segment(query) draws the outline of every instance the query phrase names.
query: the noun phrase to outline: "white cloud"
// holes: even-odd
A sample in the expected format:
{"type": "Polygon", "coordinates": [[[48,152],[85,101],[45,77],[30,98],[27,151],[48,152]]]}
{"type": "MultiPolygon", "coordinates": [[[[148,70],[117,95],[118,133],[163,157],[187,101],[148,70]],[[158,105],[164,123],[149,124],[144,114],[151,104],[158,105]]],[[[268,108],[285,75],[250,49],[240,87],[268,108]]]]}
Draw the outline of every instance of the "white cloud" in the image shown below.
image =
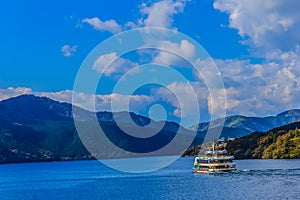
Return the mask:
{"type": "Polygon", "coordinates": [[[116,93],[99,95],[91,94],[79,93],[75,93],[71,90],[67,90],[56,92],[37,92],[33,91],[29,88],[14,88],[0,89],[0,99],[2,100],[17,96],[24,94],[33,94],[37,96],[41,96],[50,98],[57,101],[62,102],[72,103],[72,99],[73,95],[76,97],[73,103],[78,106],[91,111],[112,111],[116,112],[123,111],[129,111],[137,113],[142,113],[146,114],[149,108],[149,105],[155,104],[159,101],[163,100],[167,103],[171,103],[176,108],[173,113],[176,118],[180,116],[186,119],[195,117],[195,106],[192,106],[199,103],[195,101],[195,95],[193,90],[195,88],[196,95],[200,95],[201,100],[199,104],[200,106],[207,105],[207,98],[205,90],[206,89],[198,88],[198,83],[191,83],[192,88],[186,83],[179,83],[175,82],[167,86],[168,89],[177,95],[182,104],[179,104],[172,94],[168,91],[161,88],[156,91],[150,95],[136,95],[118,94],[116,93]],[[129,101],[129,107],[127,106],[129,101]]]}
{"type": "Polygon", "coordinates": [[[69,57],[73,55],[77,50],[78,46],[74,45],[75,46],[65,45],[61,47],[61,51],[64,56],[69,57]]]}
{"type": "Polygon", "coordinates": [[[34,94],[38,96],[42,96],[47,97],[54,100],[62,102],[66,102],[71,103],[72,101],[72,94],[73,94],[72,90],[63,90],[65,91],[53,92],[34,92],[34,94]]]}
{"type": "Polygon", "coordinates": [[[290,0],[282,1],[276,0],[272,1],[254,0],[250,1],[246,0],[215,0],[214,4],[214,8],[229,14],[229,27],[237,29],[240,36],[245,40],[244,43],[250,45],[250,53],[255,56],[259,56],[265,58],[260,64],[253,64],[248,60],[215,60],[222,73],[226,87],[232,91],[227,93],[227,99],[234,101],[229,112],[231,114],[266,115],[275,114],[281,111],[299,107],[300,89],[300,33],[300,14],[299,9],[300,5],[300,1],[296,0],[290,0]]]}
{"type": "Polygon", "coordinates": [[[101,31],[107,31],[114,34],[122,31],[122,26],[118,24],[115,20],[111,19],[112,20],[103,21],[96,17],[92,18],[86,18],[82,20],[83,23],[87,23],[91,25],[95,29],[101,31]]]}
{"type": "Polygon", "coordinates": [[[136,66],[137,66],[137,63],[135,63],[127,59],[122,58],[117,56],[118,55],[114,52],[110,53],[99,56],[93,65],[93,69],[102,74],[102,73],[107,76],[109,76],[114,73],[119,73],[126,72],[136,66]]]}
{"type": "Polygon", "coordinates": [[[211,115],[212,115],[214,119],[224,117],[225,113],[226,110],[230,110],[235,107],[239,105],[240,102],[237,100],[233,98],[226,98],[226,97],[237,94],[236,93],[236,91],[231,87],[226,89],[225,88],[219,89],[213,88],[215,89],[208,91],[210,92],[208,96],[208,110],[210,114],[211,115]]]}
{"type": "MultiPolygon", "coordinates": [[[[261,115],[275,114],[281,111],[297,107],[300,96],[300,33],[300,14],[299,9],[300,1],[296,0],[279,1],[247,0],[215,0],[214,8],[229,14],[229,27],[236,29],[246,44],[250,45],[251,53],[257,52],[266,59],[259,64],[252,64],[250,60],[239,60],[235,59],[221,60],[214,60],[222,73],[226,87],[227,101],[227,108],[230,114],[261,115]]],[[[95,30],[117,33],[123,30],[132,28],[153,26],[158,27],[173,28],[174,15],[184,12],[186,0],[165,0],[153,3],[139,5],[141,17],[134,22],[128,22],[124,25],[120,25],[113,19],[104,21],[96,17],[83,19],[82,22],[90,24],[95,30]]],[[[113,52],[98,57],[93,67],[98,73],[103,73],[107,76],[117,73],[125,72],[138,64],[119,57],[113,52]],[[104,68],[114,60],[116,59],[105,72],[104,68]]],[[[187,85],[174,82],[167,87],[184,97],[184,104],[181,108],[175,98],[163,89],[159,90],[161,96],[175,107],[174,115],[179,117],[183,108],[191,113],[194,111],[190,101],[192,93],[186,89],[187,85]]],[[[173,43],[169,41],[162,41],[160,45],[192,60],[195,56],[195,46],[184,40],[179,43],[173,43]]],[[[121,103],[130,97],[118,94],[96,96],[98,109],[109,109],[112,98],[119,104],[118,109],[125,109],[121,103]]],[[[223,99],[213,102],[206,88],[198,86],[196,92],[202,105],[209,106],[210,114],[214,113],[211,105],[214,104],[216,108],[224,106],[220,103],[223,99]]],[[[153,58],[153,62],[168,65],[178,64],[181,59],[174,55],[163,51],[159,51],[153,58]]],[[[50,93],[42,94],[58,100],[69,101],[71,91],[64,91],[57,93],[50,93]]],[[[78,94],[86,104],[87,108],[96,97],[83,94],[78,94]]],[[[142,102],[149,102],[153,100],[148,96],[135,96],[137,105],[142,106],[142,102]]],[[[66,57],[72,55],[72,47],[66,45],[66,57]]],[[[207,78],[213,77],[217,74],[207,74],[207,78]]],[[[18,92],[13,90],[12,94],[19,94],[22,89],[18,92]]],[[[217,91],[221,97],[224,91],[217,91]]],[[[153,99],[159,99],[156,95],[153,99]]]]}
{"type": "Polygon", "coordinates": [[[73,103],[78,106],[91,111],[111,111],[115,112],[124,111],[129,111],[129,106],[125,103],[129,102],[130,106],[130,111],[133,112],[139,113],[140,111],[144,109],[145,105],[155,100],[154,97],[145,95],[132,95],[118,94],[116,93],[99,95],[91,94],[86,94],[81,92],[79,93],[75,92],[75,93],[71,90],[64,90],[66,91],[54,92],[50,92],[34,93],[39,96],[43,96],[62,102],[72,103],[72,96],[74,96],[73,103]],[[114,106],[112,108],[112,101],[114,106]]]}
{"type": "Polygon", "coordinates": [[[144,4],[143,3],[140,7],[140,12],[143,16],[142,20],[141,18],[139,23],[146,27],[156,27],[171,28],[173,23],[173,17],[175,14],[183,12],[185,5],[186,0],[179,0],[175,1],[171,0],[163,0],[150,5],[144,4]]]}
{"type": "Polygon", "coordinates": [[[30,94],[38,96],[42,96],[46,97],[62,102],[72,102],[72,94],[73,94],[71,90],[66,90],[58,92],[38,92],[34,91],[30,88],[22,87],[12,88],[14,87],[9,87],[5,89],[0,89],[0,101],[14,97],[15,97],[26,94],[30,94]]]}
{"type": "Polygon", "coordinates": [[[6,89],[0,89],[0,101],[21,95],[26,94],[32,94],[37,96],[46,97],[57,101],[62,102],[72,103],[72,98],[74,94],[75,98],[74,104],[88,110],[93,111],[112,111],[116,112],[123,111],[129,111],[133,112],[140,113],[141,110],[144,111],[146,106],[155,100],[154,96],[140,95],[134,95],[118,94],[114,93],[105,95],[100,95],[80,93],[75,92],[75,93],[71,90],[65,90],[57,92],[38,92],[34,91],[30,88],[20,87],[16,88],[10,87],[6,89]],[[129,101],[130,107],[126,106],[129,101]],[[114,106],[112,110],[112,100],[114,106]]]}
{"type": "Polygon", "coordinates": [[[187,2],[191,0],[162,0],[154,3],[150,2],[149,4],[144,3],[139,6],[139,10],[141,17],[134,22],[131,21],[127,22],[123,25],[117,23],[116,20],[112,19],[105,21],[103,21],[97,17],[91,18],[86,18],[82,20],[83,23],[87,23],[91,25],[95,29],[101,31],[107,31],[114,34],[122,31],[123,30],[136,28],[141,27],[153,27],[172,28],[173,23],[174,19],[173,18],[175,14],[182,13],[184,10],[186,1],[187,2]]]}
{"type": "Polygon", "coordinates": [[[150,103],[155,101],[155,100],[153,96],[141,95],[128,95],[120,94],[112,93],[114,94],[102,95],[97,95],[96,106],[97,104],[97,110],[103,109],[105,110],[109,110],[115,112],[123,111],[127,111],[139,113],[143,110],[144,110],[146,106],[150,103]]]}
{"type": "Polygon", "coordinates": [[[186,82],[188,83],[180,82],[174,82],[166,86],[166,88],[162,87],[158,89],[155,91],[156,95],[156,99],[160,98],[166,102],[168,102],[172,104],[175,108],[174,112],[173,110],[173,115],[177,117],[194,117],[197,113],[196,111],[198,106],[199,110],[200,108],[207,107],[207,97],[208,93],[205,87],[201,87],[199,83],[197,82],[186,82]]]}
{"type": "Polygon", "coordinates": [[[0,101],[14,97],[24,94],[32,94],[32,90],[31,88],[19,87],[15,88],[11,87],[6,88],[8,89],[0,89],[0,101]]]}
{"type": "Polygon", "coordinates": [[[287,51],[295,49],[298,44],[299,46],[300,36],[300,14],[299,9],[300,5],[300,1],[296,0],[287,0],[283,1],[277,0],[266,0],[268,1],[260,0],[215,0],[214,4],[214,8],[229,14],[229,27],[237,29],[239,33],[248,43],[254,47],[258,47],[264,50],[269,50],[278,49],[287,51]]]}
{"type": "Polygon", "coordinates": [[[215,60],[222,74],[226,86],[227,98],[227,103],[229,103],[229,114],[263,115],[275,114],[281,111],[299,107],[300,89],[300,59],[294,51],[286,52],[282,52],[278,51],[276,55],[273,52],[273,56],[277,57],[277,60],[269,60],[261,64],[251,64],[250,61],[230,60],[215,60]]]}
{"type": "Polygon", "coordinates": [[[167,49],[171,52],[161,51],[159,51],[157,56],[154,57],[153,62],[156,63],[163,64],[168,66],[173,65],[177,65],[180,63],[182,63],[184,58],[191,60],[195,59],[196,51],[196,49],[194,45],[190,43],[186,40],[181,40],[180,44],[171,42],[172,41],[163,41],[158,45],[158,49],[167,49]],[[183,56],[181,57],[178,56],[183,56]]]}

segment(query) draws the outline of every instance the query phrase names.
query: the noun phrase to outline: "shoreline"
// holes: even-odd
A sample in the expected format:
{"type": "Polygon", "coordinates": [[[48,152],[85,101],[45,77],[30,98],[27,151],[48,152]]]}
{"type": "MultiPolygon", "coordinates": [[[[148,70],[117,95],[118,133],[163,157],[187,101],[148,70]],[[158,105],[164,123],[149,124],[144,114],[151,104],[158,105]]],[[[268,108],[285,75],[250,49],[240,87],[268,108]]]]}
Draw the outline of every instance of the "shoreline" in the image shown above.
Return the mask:
{"type": "MultiPolygon", "coordinates": [[[[86,161],[95,161],[108,160],[127,159],[140,159],[144,158],[163,157],[167,157],[172,156],[176,157],[177,156],[184,159],[187,158],[192,158],[196,156],[189,156],[171,155],[165,155],[163,156],[158,156],[140,157],[128,157],[110,158],[106,158],[99,160],[94,158],[92,159],[84,159],[66,160],[49,160],[31,161],[13,162],[1,162],[0,165],[17,164],[37,163],[44,163],[61,162],[67,162],[86,161]]],[[[242,159],[233,159],[236,160],[300,160],[300,158],[277,158],[275,159],[269,158],[263,159],[265,158],[246,158],[242,159]]]]}

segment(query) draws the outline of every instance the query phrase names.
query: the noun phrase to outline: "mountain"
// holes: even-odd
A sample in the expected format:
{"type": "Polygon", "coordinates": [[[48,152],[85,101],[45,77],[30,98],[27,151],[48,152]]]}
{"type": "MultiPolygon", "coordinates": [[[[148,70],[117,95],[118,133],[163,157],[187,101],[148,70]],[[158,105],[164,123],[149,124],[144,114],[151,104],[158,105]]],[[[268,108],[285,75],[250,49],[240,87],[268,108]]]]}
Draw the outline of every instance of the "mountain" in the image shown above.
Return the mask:
{"type": "Polygon", "coordinates": [[[227,146],[228,153],[235,156],[235,158],[240,159],[256,158],[271,159],[283,159],[300,158],[300,122],[296,122],[280,127],[276,128],[266,132],[255,132],[250,135],[239,138],[229,142],[227,146]]]}
{"type": "MultiPolygon", "coordinates": [[[[273,129],[266,132],[255,132],[249,135],[243,137],[228,141],[226,149],[227,149],[229,155],[233,155],[237,159],[285,159],[300,158],[300,122],[295,122],[290,124],[273,129]]],[[[208,142],[201,145],[193,146],[187,149],[181,153],[182,156],[186,156],[203,155],[206,150],[212,147],[212,142],[208,142]]]]}
{"type": "Polygon", "coordinates": [[[231,137],[235,138],[244,136],[256,131],[264,132],[276,127],[283,126],[296,121],[300,119],[300,109],[296,109],[292,110],[286,111],[275,116],[261,117],[249,117],[238,115],[226,117],[225,119],[217,119],[212,121],[211,124],[207,122],[196,124],[188,128],[195,131],[198,127],[198,131],[206,131],[210,125],[213,129],[219,127],[224,123],[225,130],[222,132],[221,137],[231,137]]]}
{"type": "MultiPolygon", "coordinates": [[[[184,128],[173,122],[155,121],[143,116],[138,115],[134,113],[122,112],[113,113],[109,112],[100,112],[94,113],[71,105],[67,103],[62,103],[43,97],[38,97],[31,95],[22,95],[17,97],[1,101],[0,104],[0,163],[61,160],[72,160],[102,158],[111,158],[139,156],[140,153],[144,153],[150,156],[159,155],[177,155],[185,150],[188,145],[195,146],[202,143],[207,132],[208,123],[200,123],[199,130],[195,137],[195,132],[184,128]],[[100,124],[104,134],[99,130],[98,123],[100,124]],[[97,124],[92,123],[92,119],[96,119],[97,124]],[[134,136],[127,134],[127,131],[135,134],[134,136]],[[134,123],[134,125],[128,118],[128,114],[134,123]],[[163,147],[167,146],[163,151],[158,151],[163,147]],[[77,122],[75,128],[74,117],[76,118],[77,122]],[[73,110],[77,110],[73,117],[73,110]],[[107,141],[115,145],[109,145],[107,141]],[[85,144],[89,147],[87,151],[85,144]],[[77,133],[80,129],[80,135],[77,133]],[[84,141],[85,145],[81,142],[84,141]]],[[[232,137],[237,138],[241,136],[248,135],[255,130],[266,130],[268,128],[298,120],[300,117],[300,110],[291,110],[282,113],[276,116],[261,118],[238,116],[233,116],[225,118],[225,126],[222,130],[221,137],[232,137]]],[[[212,132],[219,132],[222,119],[212,121],[212,132]]],[[[217,136],[211,135],[207,139],[213,139],[217,136]]]]}
{"type": "MultiPolygon", "coordinates": [[[[176,148],[169,148],[159,154],[173,155],[178,154],[185,148],[184,142],[192,140],[195,136],[194,132],[186,129],[173,122],[157,122],[150,119],[133,113],[121,112],[117,113],[103,112],[93,113],[77,107],[72,108],[72,105],[67,103],[62,103],[43,97],[38,97],[31,95],[22,95],[17,97],[6,100],[0,102],[0,163],[18,162],[64,160],[92,159],[96,156],[98,158],[108,158],[138,156],[138,153],[143,153],[154,152],[166,145],[171,143],[172,139],[179,133],[177,143],[173,144],[176,148]],[[101,134],[98,127],[90,121],[95,116],[105,134],[101,134]],[[135,134],[140,137],[134,137],[125,133],[119,126],[135,134]],[[77,111],[75,116],[78,121],[75,127],[72,111],[73,108],[77,111]],[[134,126],[127,117],[129,113],[130,118],[139,126],[134,126]],[[89,147],[88,152],[81,140],[84,140],[89,147]],[[107,138],[116,146],[107,145],[107,138]],[[159,132],[151,137],[147,137],[154,132],[159,132]],[[84,134],[79,135],[77,130],[84,134]],[[116,124],[116,118],[120,124],[116,124]],[[117,147],[124,150],[121,152],[117,147]]],[[[197,135],[193,144],[201,143],[204,139],[197,135]]]]}

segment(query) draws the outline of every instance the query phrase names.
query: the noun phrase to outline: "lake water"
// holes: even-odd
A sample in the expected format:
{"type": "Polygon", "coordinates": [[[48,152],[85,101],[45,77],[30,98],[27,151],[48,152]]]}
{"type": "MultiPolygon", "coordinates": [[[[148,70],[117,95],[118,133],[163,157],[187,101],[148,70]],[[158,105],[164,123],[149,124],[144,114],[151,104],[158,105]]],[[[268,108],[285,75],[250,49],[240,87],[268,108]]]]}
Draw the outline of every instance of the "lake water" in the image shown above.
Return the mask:
{"type": "Polygon", "coordinates": [[[214,175],[202,175],[192,173],[193,158],[181,158],[174,163],[161,170],[149,173],[131,174],[117,171],[109,168],[97,161],[48,162],[44,163],[8,164],[0,165],[0,199],[98,199],[300,199],[300,160],[236,160],[238,172],[227,173],[214,175]]]}

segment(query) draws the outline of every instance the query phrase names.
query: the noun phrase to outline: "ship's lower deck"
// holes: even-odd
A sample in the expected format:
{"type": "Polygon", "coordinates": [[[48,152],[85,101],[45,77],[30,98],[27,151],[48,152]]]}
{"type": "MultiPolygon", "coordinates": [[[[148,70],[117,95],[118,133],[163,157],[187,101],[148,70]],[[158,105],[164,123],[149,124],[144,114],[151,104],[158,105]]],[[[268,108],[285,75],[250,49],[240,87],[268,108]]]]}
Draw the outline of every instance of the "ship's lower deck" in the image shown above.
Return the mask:
{"type": "Polygon", "coordinates": [[[194,167],[194,172],[199,173],[205,173],[226,172],[234,171],[236,170],[236,166],[235,162],[231,159],[233,157],[222,156],[220,157],[209,157],[211,158],[204,157],[206,158],[201,157],[197,157],[195,158],[194,167]]]}
{"type": "Polygon", "coordinates": [[[194,172],[197,173],[203,174],[216,173],[227,172],[236,171],[236,168],[234,167],[232,168],[227,168],[211,169],[202,169],[204,168],[196,169],[194,167],[194,172]]]}

